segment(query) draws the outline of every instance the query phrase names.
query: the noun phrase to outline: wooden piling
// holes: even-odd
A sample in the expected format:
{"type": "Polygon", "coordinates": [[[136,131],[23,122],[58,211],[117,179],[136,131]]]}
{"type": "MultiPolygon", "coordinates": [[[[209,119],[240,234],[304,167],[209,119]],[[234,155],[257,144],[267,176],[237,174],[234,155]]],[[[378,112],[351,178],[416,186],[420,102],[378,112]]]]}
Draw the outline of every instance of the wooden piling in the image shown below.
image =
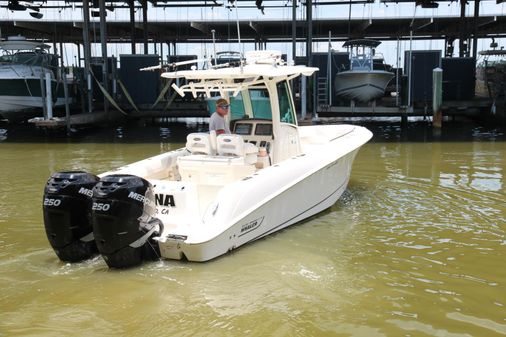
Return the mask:
{"type": "Polygon", "coordinates": [[[443,71],[440,67],[433,69],[433,128],[441,128],[442,126],[442,81],[443,71]]]}

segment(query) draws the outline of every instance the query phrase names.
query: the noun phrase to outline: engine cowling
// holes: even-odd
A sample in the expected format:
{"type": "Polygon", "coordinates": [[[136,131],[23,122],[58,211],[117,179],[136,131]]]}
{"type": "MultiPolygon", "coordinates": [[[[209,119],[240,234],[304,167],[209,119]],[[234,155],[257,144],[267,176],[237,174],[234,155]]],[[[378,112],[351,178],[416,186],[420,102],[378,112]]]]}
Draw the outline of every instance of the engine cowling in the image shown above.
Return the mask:
{"type": "Polygon", "coordinates": [[[98,184],[94,186],[91,211],[94,237],[99,251],[110,268],[125,268],[140,264],[143,260],[157,258],[159,254],[158,244],[149,239],[162,233],[162,223],[154,217],[156,208],[152,185],[145,179],[131,175],[110,175],[102,178],[98,184]]]}
{"type": "Polygon", "coordinates": [[[90,214],[92,190],[94,186],[98,183],[99,178],[92,174],[80,171],[69,171],[53,173],[47,182],[44,190],[43,207],[44,223],[47,236],[52,247],[60,260],[67,262],[78,262],[89,258],[98,252],[94,241],[90,219],[90,214]]]}

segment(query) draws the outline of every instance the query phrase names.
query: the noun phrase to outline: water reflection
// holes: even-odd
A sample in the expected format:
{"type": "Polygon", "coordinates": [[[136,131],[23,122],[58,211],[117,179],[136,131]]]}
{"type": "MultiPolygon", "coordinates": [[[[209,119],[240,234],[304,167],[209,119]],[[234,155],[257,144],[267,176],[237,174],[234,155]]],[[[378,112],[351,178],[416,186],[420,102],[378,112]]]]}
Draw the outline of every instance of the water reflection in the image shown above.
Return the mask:
{"type": "Polygon", "coordinates": [[[361,202],[346,206],[362,208],[363,234],[355,240],[366,244],[361,255],[354,260],[372,278],[366,284],[376,290],[363,298],[363,305],[372,302],[377,310],[389,310],[390,314],[399,318],[387,320],[395,331],[399,329],[405,333],[460,335],[473,330],[472,335],[492,335],[502,332],[501,328],[505,318],[497,309],[506,304],[506,271],[498,266],[499,260],[506,252],[504,245],[506,216],[504,178],[506,143],[474,143],[450,143],[372,144],[364,148],[355,164],[361,173],[354,172],[350,191],[361,202]],[[492,324],[458,325],[449,321],[455,311],[472,321],[492,324]],[[375,163],[375,167],[368,167],[367,163],[375,163]]]}

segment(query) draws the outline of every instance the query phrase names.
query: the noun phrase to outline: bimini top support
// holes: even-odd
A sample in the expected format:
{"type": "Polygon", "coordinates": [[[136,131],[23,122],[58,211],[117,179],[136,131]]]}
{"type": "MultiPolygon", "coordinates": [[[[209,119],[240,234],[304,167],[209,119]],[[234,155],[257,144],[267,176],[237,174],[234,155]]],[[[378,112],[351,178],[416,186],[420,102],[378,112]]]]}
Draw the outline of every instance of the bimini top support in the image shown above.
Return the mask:
{"type": "Polygon", "coordinates": [[[205,93],[208,97],[211,92],[232,92],[236,94],[242,90],[254,87],[265,87],[267,82],[277,82],[285,80],[290,80],[301,75],[308,76],[312,75],[319,68],[302,66],[286,66],[281,57],[281,53],[270,51],[257,51],[246,53],[246,63],[239,72],[238,67],[218,68],[214,68],[203,70],[187,70],[162,73],[161,77],[173,79],[185,78],[189,83],[179,86],[172,84],[172,88],[182,96],[186,93],[190,93],[194,96],[198,93],[205,93]]]}

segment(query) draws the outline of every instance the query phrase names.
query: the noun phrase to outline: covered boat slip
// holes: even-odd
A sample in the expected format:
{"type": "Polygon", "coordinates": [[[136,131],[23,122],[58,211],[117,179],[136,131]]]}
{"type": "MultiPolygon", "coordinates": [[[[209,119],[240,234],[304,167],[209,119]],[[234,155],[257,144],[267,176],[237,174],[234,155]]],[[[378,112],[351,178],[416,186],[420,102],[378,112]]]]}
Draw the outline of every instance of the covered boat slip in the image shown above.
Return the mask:
{"type": "Polygon", "coordinates": [[[347,47],[350,61],[350,70],[339,71],[336,75],[335,86],[335,92],[337,96],[354,101],[368,102],[384,95],[387,85],[394,77],[394,73],[387,70],[382,57],[377,58],[375,49],[382,41],[368,39],[347,40],[342,47],[347,47]],[[375,69],[376,60],[381,61],[379,65],[385,69],[375,69]]]}
{"type": "Polygon", "coordinates": [[[42,43],[27,41],[21,37],[17,37],[18,39],[3,41],[0,42],[0,50],[4,53],[0,58],[0,116],[7,119],[14,120],[20,120],[26,117],[37,115],[37,109],[42,108],[44,104],[52,104],[59,107],[65,103],[63,83],[57,80],[58,56],[47,52],[50,46],[42,43]],[[46,102],[46,94],[49,90],[52,93],[50,102],[46,102]]]}

